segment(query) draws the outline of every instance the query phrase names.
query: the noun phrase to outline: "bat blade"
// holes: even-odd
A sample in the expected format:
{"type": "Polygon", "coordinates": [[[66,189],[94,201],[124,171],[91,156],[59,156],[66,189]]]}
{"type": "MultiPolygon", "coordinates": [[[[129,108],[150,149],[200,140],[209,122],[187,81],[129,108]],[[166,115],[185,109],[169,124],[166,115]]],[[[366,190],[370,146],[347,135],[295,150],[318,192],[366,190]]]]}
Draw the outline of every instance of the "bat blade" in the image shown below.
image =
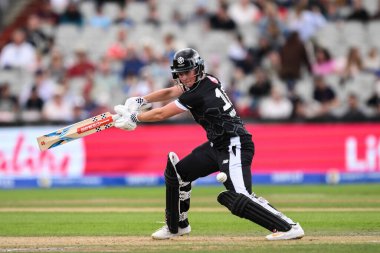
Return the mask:
{"type": "Polygon", "coordinates": [[[76,123],[59,129],[53,132],[37,137],[37,141],[40,149],[42,151],[59,146],[74,140],[85,137],[85,136],[99,132],[103,130],[108,129],[114,126],[114,120],[113,116],[110,112],[106,112],[90,118],[76,123]]]}

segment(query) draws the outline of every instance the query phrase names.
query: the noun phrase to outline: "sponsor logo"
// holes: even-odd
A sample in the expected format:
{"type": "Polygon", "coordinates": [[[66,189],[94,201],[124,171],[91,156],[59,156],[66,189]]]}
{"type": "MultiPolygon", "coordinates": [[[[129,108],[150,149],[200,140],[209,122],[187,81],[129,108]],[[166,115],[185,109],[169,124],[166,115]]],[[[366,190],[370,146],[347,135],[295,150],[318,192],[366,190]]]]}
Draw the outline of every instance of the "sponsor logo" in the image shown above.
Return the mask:
{"type": "Polygon", "coordinates": [[[113,120],[111,116],[106,118],[95,122],[88,124],[84,126],[80,127],[77,128],[77,133],[80,134],[81,134],[88,131],[95,129],[99,127],[107,124],[112,122],[113,120]]]}
{"type": "Polygon", "coordinates": [[[183,57],[179,57],[177,60],[178,64],[183,64],[184,62],[184,58],[183,57]]]}
{"type": "Polygon", "coordinates": [[[373,135],[368,135],[364,140],[364,142],[360,142],[357,137],[351,136],[346,139],[345,146],[345,155],[346,167],[348,171],[355,172],[372,172],[380,170],[380,139],[373,135]]]}
{"type": "Polygon", "coordinates": [[[0,137],[6,141],[4,142],[0,142],[0,178],[4,177],[21,178],[29,178],[42,177],[46,178],[51,177],[69,177],[82,176],[84,169],[84,160],[83,145],[81,141],[72,144],[67,147],[63,146],[53,151],[47,150],[40,152],[36,144],[35,136],[38,136],[42,130],[42,133],[48,129],[39,129],[28,128],[28,132],[23,132],[18,129],[12,129],[8,128],[6,131],[8,135],[0,137]]]}

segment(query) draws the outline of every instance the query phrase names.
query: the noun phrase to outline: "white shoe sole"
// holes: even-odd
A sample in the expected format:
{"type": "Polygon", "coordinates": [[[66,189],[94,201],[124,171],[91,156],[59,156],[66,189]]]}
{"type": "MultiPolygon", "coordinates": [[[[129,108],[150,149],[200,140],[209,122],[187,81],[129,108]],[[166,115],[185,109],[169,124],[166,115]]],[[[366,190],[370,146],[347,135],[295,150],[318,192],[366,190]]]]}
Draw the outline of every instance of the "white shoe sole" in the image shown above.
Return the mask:
{"type": "Polygon", "coordinates": [[[152,234],[152,238],[156,240],[165,240],[181,236],[189,236],[189,235],[191,231],[191,227],[190,226],[188,227],[183,229],[179,228],[179,230],[177,234],[171,234],[168,233],[164,235],[155,235],[155,233],[152,234]]]}
{"type": "Polygon", "coordinates": [[[267,236],[266,235],[266,239],[271,241],[278,240],[294,240],[303,238],[305,236],[304,232],[302,228],[298,223],[297,226],[292,228],[290,231],[284,232],[279,232],[271,234],[267,236]]]}
{"type": "Polygon", "coordinates": [[[295,237],[283,237],[282,235],[276,236],[270,235],[272,236],[267,236],[266,239],[271,241],[280,240],[296,240],[300,239],[304,237],[304,235],[302,235],[295,237]]]}
{"type": "Polygon", "coordinates": [[[186,233],[184,234],[179,235],[173,234],[172,236],[168,237],[156,237],[152,235],[152,239],[157,240],[167,240],[178,237],[185,236],[189,236],[190,234],[191,233],[186,233]]]}

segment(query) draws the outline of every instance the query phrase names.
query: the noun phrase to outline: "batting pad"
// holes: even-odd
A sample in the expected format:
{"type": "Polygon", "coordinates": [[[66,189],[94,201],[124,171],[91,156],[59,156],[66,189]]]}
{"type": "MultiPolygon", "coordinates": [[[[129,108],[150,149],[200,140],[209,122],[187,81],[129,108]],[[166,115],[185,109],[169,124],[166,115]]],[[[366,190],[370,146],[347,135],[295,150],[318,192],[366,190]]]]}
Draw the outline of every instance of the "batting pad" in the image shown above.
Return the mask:
{"type": "Polygon", "coordinates": [[[219,203],[227,207],[231,212],[233,214],[239,217],[247,219],[267,229],[272,232],[283,231],[288,231],[291,229],[291,225],[286,221],[280,217],[279,212],[275,214],[268,209],[273,208],[261,203],[258,199],[252,199],[244,194],[238,193],[231,191],[224,191],[219,194],[217,199],[219,203]]]}
{"type": "Polygon", "coordinates": [[[179,190],[180,184],[175,167],[176,161],[177,156],[172,151],[168,156],[167,165],[165,171],[166,196],[166,208],[165,212],[166,218],[166,222],[171,233],[177,233],[179,224],[179,203],[180,197],[179,190]]]}

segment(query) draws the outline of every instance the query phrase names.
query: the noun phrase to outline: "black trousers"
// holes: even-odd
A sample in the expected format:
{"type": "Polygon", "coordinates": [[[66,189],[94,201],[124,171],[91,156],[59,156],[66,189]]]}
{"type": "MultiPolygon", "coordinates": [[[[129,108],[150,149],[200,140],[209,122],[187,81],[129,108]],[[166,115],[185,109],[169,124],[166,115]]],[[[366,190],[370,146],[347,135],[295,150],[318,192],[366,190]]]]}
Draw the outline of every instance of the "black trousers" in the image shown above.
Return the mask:
{"type": "Polygon", "coordinates": [[[215,172],[220,171],[226,173],[228,177],[227,181],[224,184],[227,189],[242,193],[243,189],[247,190],[250,195],[252,186],[251,179],[251,165],[254,154],[254,144],[251,142],[246,142],[242,144],[239,137],[235,137],[231,139],[231,143],[227,149],[223,150],[219,150],[213,147],[210,142],[204,143],[196,148],[188,155],[179,161],[176,167],[178,173],[184,182],[191,182],[201,177],[207,176],[215,172]]]}
{"type": "MultiPolygon", "coordinates": [[[[226,189],[247,195],[252,194],[251,165],[254,154],[254,145],[252,141],[245,140],[242,144],[239,137],[232,137],[229,146],[222,150],[214,148],[210,142],[204,143],[196,148],[188,155],[179,161],[176,165],[177,172],[184,182],[192,182],[199,178],[207,176],[215,172],[220,171],[227,174],[227,179],[224,185],[226,189]]],[[[190,207],[190,200],[191,184],[187,184],[186,186],[180,188],[180,193],[189,197],[180,201],[180,219],[179,226],[183,228],[188,226],[187,212],[190,207]]]]}

